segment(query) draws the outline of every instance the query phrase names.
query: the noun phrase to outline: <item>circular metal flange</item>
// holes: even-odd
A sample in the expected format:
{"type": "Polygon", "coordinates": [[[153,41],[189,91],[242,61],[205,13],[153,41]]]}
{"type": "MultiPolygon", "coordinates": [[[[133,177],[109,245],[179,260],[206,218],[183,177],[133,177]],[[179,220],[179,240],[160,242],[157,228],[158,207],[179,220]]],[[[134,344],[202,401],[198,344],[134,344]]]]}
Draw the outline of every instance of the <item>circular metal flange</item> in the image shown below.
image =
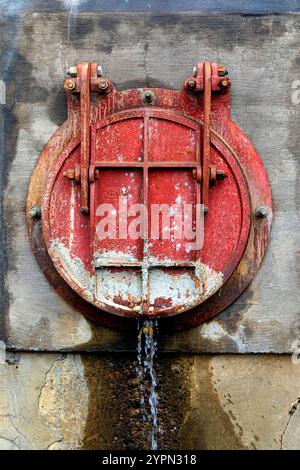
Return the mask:
{"type": "MultiPolygon", "coordinates": [[[[156,313],[161,319],[162,327],[170,331],[194,326],[208,320],[232,303],[247,286],[258,269],[267,245],[272,217],[271,197],[267,177],[260,159],[252,144],[227,115],[225,127],[221,119],[213,122],[212,139],[212,159],[230,175],[228,179],[210,190],[212,207],[205,219],[207,234],[214,225],[214,243],[203,247],[201,261],[217,273],[222,273],[221,283],[215,282],[201,298],[196,299],[194,303],[183,302],[172,311],[164,300],[157,308],[156,313]],[[223,242],[222,238],[236,217],[239,216],[238,234],[234,248],[223,242]],[[226,189],[223,184],[231,185],[229,193],[235,195],[226,209],[227,216],[222,218],[226,189]],[[266,217],[258,217],[255,208],[262,206],[269,208],[266,217]],[[215,265],[211,266],[210,260],[214,258],[213,251],[215,251],[215,265]]],[[[118,328],[130,328],[130,320],[140,313],[122,299],[117,302],[108,302],[93,293],[95,279],[88,279],[88,289],[80,260],[89,267],[88,272],[92,274],[91,255],[90,251],[79,253],[65,249],[81,245],[88,232],[95,229],[87,216],[81,215],[76,230],[67,216],[71,206],[76,210],[77,204],[77,185],[63,177],[64,172],[79,161],[78,112],[75,103],[69,100],[70,116],[50,140],[39,160],[30,184],[27,205],[27,219],[30,238],[34,252],[45,274],[61,295],[88,317],[102,324],[118,328]],[[43,235],[40,221],[30,217],[31,208],[41,205],[43,201],[43,235]],[[60,245],[65,235],[57,232],[62,220],[71,227],[66,242],[60,245]],[[50,173],[46,167],[50,156],[51,160],[50,173]],[[60,216],[56,219],[57,210],[60,216]],[[62,204],[65,199],[67,206],[62,204]],[[122,314],[125,318],[117,317],[122,314]]],[[[102,141],[106,130],[129,119],[133,122],[141,118],[158,122],[168,121],[181,125],[193,132],[201,128],[201,115],[192,96],[169,90],[154,90],[156,98],[155,108],[151,107],[151,116],[142,110],[138,90],[130,90],[124,94],[114,91],[117,108],[113,116],[109,114],[100,121],[92,122],[93,145],[97,146],[97,132],[101,133],[102,141]],[[164,104],[173,102],[173,110],[165,116],[164,104]],[[181,113],[184,99],[185,116],[181,113]]],[[[102,97],[99,107],[107,105],[102,97]]],[[[91,184],[91,192],[95,191],[96,185],[91,184]]],[[[153,123],[152,135],[156,128],[153,123]]],[[[95,213],[92,205],[91,214],[95,213]]],[[[113,191],[108,187],[108,193],[113,191]]],[[[207,276],[208,281],[213,277],[207,276]]]]}

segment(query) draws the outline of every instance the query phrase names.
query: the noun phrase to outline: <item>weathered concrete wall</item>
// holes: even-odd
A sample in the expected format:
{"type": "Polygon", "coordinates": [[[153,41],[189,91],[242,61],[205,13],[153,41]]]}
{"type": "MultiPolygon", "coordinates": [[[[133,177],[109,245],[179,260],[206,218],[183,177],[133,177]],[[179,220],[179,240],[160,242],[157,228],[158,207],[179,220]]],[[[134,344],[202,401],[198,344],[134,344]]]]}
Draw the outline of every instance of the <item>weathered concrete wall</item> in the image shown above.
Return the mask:
{"type": "MultiPolygon", "coordinates": [[[[61,354],[45,354],[23,353],[10,356],[8,363],[0,366],[1,374],[0,449],[149,449],[149,442],[141,419],[139,403],[139,389],[134,368],[134,356],[61,354]]],[[[300,419],[300,365],[293,365],[289,356],[242,356],[238,355],[198,356],[187,356],[161,355],[158,360],[159,424],[162,431],[158,439],[159,449],[300,449],[299,423],[300,419]]]]}
{"type": "Polygon", "coordinates": [[[189,2],[189,10],[202,9],[213,13],[176,12],[181,0],[148,1],[117,1],[115,6],[120,12],[110,13],[110,1],[1,1],[0,36],[0,78],[6,86],[6,104],[0,103],[0,190],[4,197],[4,228],[1,232],[0,255],[1,294],[0,331],[9,351],[6,363],[0,363],[0,448],[10,449],[143,448],[148,446],[147,436],[142,433],[135,368],[135,332],[126,335],[93,325],[60,298],[46,281],[31,252],[26,233],[24,213],[26,195],[31,172],[45,143],[65,118],[65,94],[61,86],[67,67],[83,60],[98,61],[119,89],[142,86],[179,87],[195,62],[206,59],[226,63],[232,79],[232,114],[236,122],[249,136],[260,153],[269,175],[274,199],[274,222],[271,244],[261,269],[251,286],[237,302],[211,322],[187,332],[161,337],[159,341],[158,376],[160,424],[163,432],[159,438],[159,448],[220,449],[254,448],[261,449],[300,449],[300,412],[297,406],[300,395],[300,367],[292,364],[290,356],[248,355],[244,353],[286,353],[292,351],[294,342],[300,338],[299,307],[299,239],[300,235],[299,198],[299,98],[300,62],[299,57],[300,21],[298,1],[227,2],[227,11],[215,13],[216,1],[189,2]],[[194,355],[201,352],[228,353],[223,355],[194,355]],[[104,351],[100,354],[77,354],[84,351],[104,351]]]}
{"type": "Polygon", "coordinates": [[[299,160],[297,156],[299,144],[299,104],[291,99],[296,90],[292,87],[300,74],[298,47],[300,39],[300,15],[252,16],[191,13],[148,13],[52,12],[24,12],[19,18],[2,18],[2,75],[7,87],[6,105],[3,109],[5,131],[4,164],[5,278],[6,337],[9,348],[44,350],[135,350],[135,337],[110,331],[104,328],[96,328],[57,295],[45,279],[32,254],[27,237],[24,216],[24,207],[30,175],[43,146],[65,117],[65,93],[61,85],[68,66],[86,59],[101,62],[106,74],[122,89],[132,86],[157,86],[178,88],[196,60],[207,58],[227,64],[232,80],[232,114],[237,123],[244,129],[258,149],[269,174],[274,200],[274,222],[270,246],[262,267],[251,286],[238,301],[210,323],[180,334],[165,336],[160,349],[167,351],[203,352],[289,352],[300,331],[298,298],[295,294],[299,286],[298,248],[300,235],[298,186],[299,160]]]}

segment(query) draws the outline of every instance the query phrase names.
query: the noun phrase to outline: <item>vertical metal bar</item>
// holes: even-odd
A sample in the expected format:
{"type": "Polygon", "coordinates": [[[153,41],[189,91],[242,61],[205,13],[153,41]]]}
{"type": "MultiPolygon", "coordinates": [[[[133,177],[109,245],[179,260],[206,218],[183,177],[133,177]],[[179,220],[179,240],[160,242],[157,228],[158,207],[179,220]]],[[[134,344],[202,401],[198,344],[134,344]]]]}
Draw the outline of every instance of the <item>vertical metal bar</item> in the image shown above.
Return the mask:
{"type": "MultiPolygon", "coordinates": [[[[201,212],[202,208],[201,203],[201,191],[203,182],[202,180],[201,157],[201,131],[196,132],[196,159],[197,163],[196,174],[195,184],[196,192],[196,205],[194,213],[195,215],[195,244],[197,241],[197,237],[200,235],[197,233],[198,229],[197,221],[202,219],[202,215],[201,212]]],[[[200,281],[200,250],[197,248],[195,252],[195,265],[194,274],[195,288],[198,290],[201,284],[200,281]]]]}
{"type": "Polygon", "coordinates": [[[210,159],[210,141],[211,99],[211,64],[207,62],[203,63],[203,72],[204,94],[204,114],[203,137],[203,156],[202,154],[203,162],[202,187],[202,201],[204,208],[204,212],[207,213],[209,206],[209,199],[210,159]]]}
{"type": "Polygon", "coordinates": [[[80,102],[81,124],[81,150],[80,173],[81,195],[81,207],[80,209],[82,213],[89,213],[89,177],[88,173],[90,156],[90,91],[91,69],[91,63],[83,63],[78,65],[78,75],[80,86],[80,102]]]}
{"type": "Polygon", "coordinates": [[[148,242],[149,244],[148,217],[149,191],[149,170],[148,166],[149,138],[149,117],[146,111],[144,121],[144,153],[143,157],[144,161],[143,172],[143,211],[144,209],[143,218],[143,253],[142,276],[142,287],[143,291],[142,300],[142,314],[147,315],[149,311],[149,266],[148,262],[149,252],[148,242]]]}

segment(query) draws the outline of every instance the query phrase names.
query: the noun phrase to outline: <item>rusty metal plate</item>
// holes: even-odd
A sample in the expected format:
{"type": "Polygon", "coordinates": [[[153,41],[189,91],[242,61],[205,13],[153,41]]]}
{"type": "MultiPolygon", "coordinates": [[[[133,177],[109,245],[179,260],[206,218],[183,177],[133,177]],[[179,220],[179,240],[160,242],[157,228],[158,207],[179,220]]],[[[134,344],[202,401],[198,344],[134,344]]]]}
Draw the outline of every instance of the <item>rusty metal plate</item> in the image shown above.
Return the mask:
{"type": "Polygon", "coordinates": [[[267,177],[259,156],[248,139],[231,120],[229,111],[231,83],[221,66],[199,63],[194,75],[186,80],[181,90],[139,89],[118,92],[110,81],[97,73],[98,64],[79,64],[74,78],[66,80],[65,87],[68,91],[68,119],[50,140],[39,159],[30,184],[27,206],[27,221],[34,252],[48,278],[61,294],[88,317],[108,326],[123,327],[139,315],[159,317],[164,328],[179,329],[196,325],[212,317],[229,305],[244,289],[251,280],[259,266],[268,242],[272,216],[271,196],[267,177]],[[42,222],[37,217],[38,207],[42,208],[42,222]]]}

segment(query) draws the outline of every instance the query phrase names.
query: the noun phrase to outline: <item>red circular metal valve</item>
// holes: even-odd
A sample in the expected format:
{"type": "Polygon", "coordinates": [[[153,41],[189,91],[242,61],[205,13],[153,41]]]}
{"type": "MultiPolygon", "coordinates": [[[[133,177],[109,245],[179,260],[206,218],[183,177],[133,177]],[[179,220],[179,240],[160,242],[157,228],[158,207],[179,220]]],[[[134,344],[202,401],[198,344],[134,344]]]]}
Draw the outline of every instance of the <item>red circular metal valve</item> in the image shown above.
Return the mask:
{"type": "Polygon", "coordinates": [[[193,77],[195,84],[192,92],[186,85],[179,91],[156,89],[119,92],[111,85],[110,92],[97,98],[89,108],[86,103],[68,98],[69,117],[49,142],[39,160],[30,185],[27,207],[28,213],[35,206],[42,205],[42,224],[28,216],[29,233],[35,253],[47,276],[60,292],[87,316],[101,323],[119,327],[128,319],[143,315],[160,318],[167,329],[181,329],[198,324],[213,316],[230,304],[245,288],[258,268],[267,244],[272,217],[270,189],[260,158],[248,139],[230,119],[229,108],[230,86],[225,90],[213,90],[219,81],[215,75],[217,67],[213,64],[205,68],[206,78],[201,78],[202,68],[198,67],[198,77],[193,77]],[[257,217],[256,208],[262,205],[266,206],[266,217],[257,217]],[[201,90],[208,82],[213,84],[210,92],[204,90],[205,101],[201,90]],[[126,317],[126,320],[110,320],[113,316],[126,317]],[[45,262],[49,254],[53,264],[45,262]],[[74,168],[78,177],[74,180],[74,168]]]}

